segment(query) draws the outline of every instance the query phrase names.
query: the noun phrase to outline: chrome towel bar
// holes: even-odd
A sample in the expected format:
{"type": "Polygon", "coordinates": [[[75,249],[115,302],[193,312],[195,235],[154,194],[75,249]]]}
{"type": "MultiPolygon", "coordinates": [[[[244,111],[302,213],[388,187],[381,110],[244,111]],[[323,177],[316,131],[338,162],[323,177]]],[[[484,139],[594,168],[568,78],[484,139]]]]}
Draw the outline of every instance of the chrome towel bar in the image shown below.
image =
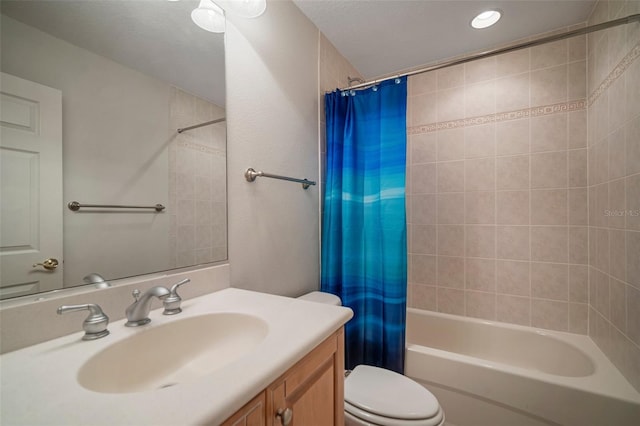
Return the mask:
{"type": "Polygon", "coordinates": [[[316,185],[316,182],[305,179],[301,179],[284,176],[272,174],[260,171],[257,171],[252,168],[248,168],[245,172],[244,176],[248,182],[253,182],[258,177],[264,177],[294,182],[302,184],[303,189],[308,189],[310,185],[316,185]]]}
{"type": "Polygon", "coordinates": [[[109,205],[87,204],[82,204],[76,201],[68,202],[68,208],[73,211],[77,211],[83,208],[103,208],[126,209],[153,209],[157,212],[162,212],[165,208],[165,206],[161,204],[157,204],[153,206],[143,206],[121,205],[109,205]]]}

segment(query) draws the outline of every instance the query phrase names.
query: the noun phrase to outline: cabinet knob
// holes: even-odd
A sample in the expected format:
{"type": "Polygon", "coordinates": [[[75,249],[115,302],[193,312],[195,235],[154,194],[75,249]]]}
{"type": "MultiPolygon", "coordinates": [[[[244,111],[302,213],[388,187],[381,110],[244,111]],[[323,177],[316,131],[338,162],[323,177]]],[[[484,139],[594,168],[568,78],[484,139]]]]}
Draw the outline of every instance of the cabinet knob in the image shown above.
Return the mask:
{"type": "Polygon", "coordinates": [[[288,408],[285,409],[279,408],[276,413],[276,417],[280,418],[281,424],[284,426],[290,425],[293,415],[292,409],[288,408]]]}

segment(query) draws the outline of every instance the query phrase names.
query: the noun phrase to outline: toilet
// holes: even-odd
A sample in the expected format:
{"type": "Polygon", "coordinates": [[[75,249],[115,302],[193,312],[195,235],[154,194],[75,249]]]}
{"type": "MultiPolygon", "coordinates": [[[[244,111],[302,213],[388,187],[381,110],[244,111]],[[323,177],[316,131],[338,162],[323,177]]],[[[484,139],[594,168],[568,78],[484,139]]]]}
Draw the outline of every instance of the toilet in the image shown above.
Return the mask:
{"type": "MultiPolygon", "coordinates": [[[[439,426],[444,425],[444,413],[435,396],[424,387],[407,377],[392,371],[377,367],[365,365],[359,365],[349,373],[345,379],[344,391],[345,397],[345,426],[439,426]]],[[[332,294],[316,291],[298,297],[303,300],[340,306],[341,302],[340,298],[332,294]]]]}

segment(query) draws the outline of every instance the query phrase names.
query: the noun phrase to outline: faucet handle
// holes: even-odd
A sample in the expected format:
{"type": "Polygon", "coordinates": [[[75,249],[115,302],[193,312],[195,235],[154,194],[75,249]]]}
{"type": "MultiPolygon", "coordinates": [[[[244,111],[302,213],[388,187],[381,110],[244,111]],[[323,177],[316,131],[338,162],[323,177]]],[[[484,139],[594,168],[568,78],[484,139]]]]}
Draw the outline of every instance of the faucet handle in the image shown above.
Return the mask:
{"type": "Polygon", "coordinates": [[[166,315],[173,315],[182,312],[182,310],[180,306],[182,299],[177,292],[178,287],[191,281],[189,278],[187,278],[173,285],[170,290],[170,294],[163,300],[164,309],[163,314],[166,315]]]}
{"type": "Polygon", "coordinates": [[[79,305],[62,305],[56,310],[59,315],[70,312],[75,312],[83,310],[89,310],[90,312],[89,316],[83,321],[83,327],[85,334],[82,339],[85,340],[93,340],[107,336],[109,332],[107,328],[109,322],[109,318],[103,312],[99,305],[95,304],[83,304],[79,305]]]}
{"type": "Polygon", "coordinates": [[[132,295],[136,303],[137,302],[139,301],[140,291],[139,289],[135,289],[132,291],[132,295]]]}

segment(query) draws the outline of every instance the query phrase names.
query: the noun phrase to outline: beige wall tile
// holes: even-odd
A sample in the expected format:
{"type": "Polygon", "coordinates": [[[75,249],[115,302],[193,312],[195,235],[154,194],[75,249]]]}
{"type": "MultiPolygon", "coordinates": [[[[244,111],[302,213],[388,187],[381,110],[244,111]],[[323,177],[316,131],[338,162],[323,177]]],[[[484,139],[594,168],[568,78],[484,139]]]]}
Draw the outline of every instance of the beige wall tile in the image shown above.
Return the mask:
{"type": "Polygon", "coordinates": [[[586,35],[579,36],[573,37],[567,40],[568,46],[568,61],[572,62],[586,59],[586,35]]]}
{"type": "Polygon", "coordinates": [[[411,191],[413,194],[424,193],[436,193],[436,163],[427,163],[423,164],[413,165],[411,169],[411,191]]]}
{"type": "Polygon", "coordinates": [[[568,265],[564,264],[544,263],[532,262],[531,267],[531,286],[532,296],[538,298],[568,301],[569,286],[568,288],[568,265]]]}
{"type": "Polygon", "coordinates": [[[567,129],[568,115],[565,113],[534,117],[531,118],[531,152],[557,151],[566,150],[568,142],[567,129]]]}
{"type": "Polygon", "coordinates": [[[569,227],[569,263],[576,264],[588,264],[588,227],[569,227]]]}
{"type": "Polygon", "coordinates": [[[588,192],[587,188],[573,188],[568,191],[569,222],[570,225],[588,225],[588,192]]]}
{"type": "Polygon", "coordinates": [[[530,67],[530,49],[524,49],[497,56],[496,59],[496,77],[506,76],[507,75],[518,74],[529,71],[530,67]]]}
{"type": "Polygon", "coordinates": [[[437,155],[438,161],[460,160],[465,158],[465,146],[464,129],[461,128],[456,129],[444,130],[437,132],[437,155]]]}
{"type": "Polygon", "coordinates": [[[622,281],[626,281],[626,232],[623,230],[610,230],[609,234],[610,254],[610,269],[609,271],[610,275],[622,281]]]}
{"type": "Polygon", "coordinates": [[[496,74],[496,57],[489,57],[482,59],[473,61],[465,64],[465,84],[472,84],[488,80],[494,79],[496,74]]]}
{"type": "Polygon", "coordinates": [[[452,162],[438,163],[437,168],[438,188],[438,192],[459,192],[464,191],[464,161],[454,161],[452,162]]]}
{"type": "Polygon", "coordinates": [[[627,331],[627,303],[626,299],[627,287],[625,283],[611,278],[610,283],[610,303],[611,323],[625,334],[627,331]]]}
{"type": "Polygon", "coordinates": [[[441,69],[436,71],[437,77],[437,86],[438,90],[449,89],[453,87],[463,86],[465,78],[464,71],[464,64],[463,64],[441,69]]]}
{"type": "Polygon", "coordinates": [[[497,155],[529,154],[530,145],[530,121],[527,117],[526,119],[521,119],[496,123],[496,149],[497,155]]]}
{"type": "Polygon", "coordinates": [[[488,293],[473,291],[465,291],[466,312],[467,316],[491,320],[495,320],[496,316],[496,295],[493,293],[488,293]]]}
{"type": "Polygon", "coordinates": [[[529,189],[529,161],[530,159],[528,155],[520,155],[522,156],[500,157],[496,159],[496,189],[529,189]]]}
{"type": "Polygon", "coordinates": [[[465,224],[494,224],[496,215],[495,209],[496,203],[495,197],[496,193],[493,191],[485,191],[481,192],[469,192],[465,193],[465,224]]]}
{"type": "Polygon", "coordinates": [[[517,110],[530,107],[530,73],[526,72],[521,74],[511,75],[499,79],[495,81],[496,99],[496,112],[501,112],[517,110]]]}
{"type": "Polygon", "coordinates": [[[580,149],[568,151],[568,159],[569,187],[585,187],[588,185],[587,172],[587,149],[580,149]]]}
{"type": "Polygon", "coordinates": [[[494,158],[485,158],[481,159],[473,159],[465,160],[465,191],[470,191],[495,190],[495,166],[496,162],[494,158]]]}
{"type": "Polygon", "coordinates": [[[547,105],[567,101],[567,65],[561,65],[556,67],[542,69],[531,72],[531,106],[547,105]]]}
{"type": "Polygon", "coordinates": [[[627,334],[632,341],[637,345],[640,345],[640,290],[632,287],[627,287],[627,334]]]}
{"type": "Polygon", "coordinates": [[[496,292],[496,261],[492,259],[486,259],[468,258],[465,265],[466,269],[465,280],[465,288],[475,290],[490,292],[496,292]]]}
{"type": "Polygon", "coordinates": [[[463,257],[465,252],[464,247],[464,235],[465,233],[464,226],[460,225],[438,225],[438,255],[455,256],[463,257]]]}
{"type": "Polygon", "coordinates": [[[568,100],[584,99],[587,95],[586,78],[586,61],[581,61],[577,62],[571,63],[568,66],[568,100]]]}
{"type": "Polygon", "coordinates": [[[414,126],[436,122],[438,118],[436,104],[437,97],[435,93],[427,93],[416,96],[409,97],[410,121],[409,119],[410,125],[414,126]]]}
{"type": "Polygon", "coordinates": [[[531,188],[565,188],[567,185],[567,152],[553,152],[547,153],[535,154],[531,156],[531,188]]]}
{"type": "Polygon", "coordinates": [[[565,189],[552,190],[531,190],[531,225],[566,225],[568,221],[567,212],[568,214],[568,191],[565,189]]]}
{"type": "Polygon", "coordinates": [[[593,290],[590,290],[590,303],[605,319],[609,319],[610,315],[610,294],[609,275],[591,267],[590,272],[590,286],[593,290]]]}
{"type": "Polygon", "coordinates": [[[527,297],[523,297],[503,295],[498,294],[497,297],[497,320],[499,321],[522,325],[529,326],[530,324],[530,299],[527,297]]]}
{"type": "Polygon", "coordinates": [[[438,287],[437,292],[437,303],[439,312],[458,315],[465,315],[465,300],[464,290],[438,287]]]}
{"type": "Polygon", "coordinates": [[[417,194],[411,196],[410,204],[411,206],[411,219],[414,224],[436,224],[436,194],[417,194]]]}
{"type": "Polygon", "coordinates": [[[495,226],[477,225],[467,225],[465,228],[465,256],[470,257],[495,258],[496,237],[495,226]]]}
{"type": "Polygon", "coordinates": [[[586,303],[588,302],[588,266],[584,265],[569,265],[569,301],[573,302],[586,303]]]}
{"type": "Polygon", "coordinates": [[[465,109],[464,110],[465,100],[465,92],[464,87],[458,87],[456,88],[450,89],[437,92],[437,121],[448,121],[463,118],[465,109]]]}
{"type": "Polygon", "coordinates": [[[438,217],[437,219],[439,224],[464,224],[465,206],[464,193],[445,193],[441,194],[438,194],[437,202],[438,206],[438,217]]]}
{"type": "Polygon", "coordinates": [[[627,120],[626,107],[626,103],[622,101],[625,96],[625,91],[628,90],[625,85],[626,73],[624,73],[615,80],[608,89],[609,103],[608,105],[609,111],[608,133],[612,132],[622,127],[627,120]]]}
{"type": "MultiPolygon", "coordinates": [[[[627,217],[626,206],[626,190],[625,179],[621,179],[609,182],[609,202],[607,206],[607,212],[604,213],[608,215],[608,226],[612,228],[624,229],[627,217]]],[[[633,203],[633,197],[629,200],[633,203]]]]}
{"type": "Polygon", "coordinates": [[[437,86],[436,81],[436,72],[429,72],[425,73],[413,75],[408,78],[408,89],[409,93],[413,96],[420,94],[433,92],[436,91],[437,86]]]}
{"type": "Polygon", "coordinates": [[[640,231],[640,173],[626,178],[625,184],[626,186],[626,209],[629,210],[626,215],[626,229],[640,231]]]}
{"type": "Polygon", "coordinates": [[[504,225],[528,225],[530,219],[529,212],[530,192],[525,190],[519,191],[497,191],[497,224],[504,225]]]}
{"type": "Polygon", "coordinates": [[[411,151],[411,164],[420,164],[424,163],[435,162],[437,158],[437,139],[435,133],[422,133],[424,134],[410,135],[409,138],[409,143],[411,151]]]}
{"type": "Polygon", "coordinates": [[[586,110],[581,110],[568,113],[568,145],[570,149],[586,147],[587,145],[587,115],[586,110]]]}
{"type": "Polygon", "coordinates": [[[428,254],[432,255],[436,254],[436,225],[419,225],[415,224],[411,226],[411,231],[409,234],[411,242],[410,249],[412,253],[419,254],[428,254]]]}
{"type": "Polygon", "coordinates": [[[496,131],[494,123],[484,124],[485,125],[472,126],[464,128],[464,150],[465,158],[470,158],[493,157],[495,154],[495,149],[496,131]]]}
{"type": "Polygon", "coordinates": [[[497,260],[496,266],[497,280],[497,293],[524,296],[530,296],[530,262],[501,260],[497,260]]]}
{"type": "Polygon", "coordinates": [[[581,303],[569,303],[569,332],[583,334],[587,334],[588,330],[588,305],[581,303]]]}
{"type": "Polygon", "coordinates": [[[640,261],[637,260],[640,259],[640,232],[632,231],[627,231],[626,238],[626,281],[640,290],[640,261]]]}
{"type": "Polygon", "coordinates": [[[416,255],[411,255],[410,258],[411,265],[410,274],[410,282],[421,284],[434,285],[437,283],[436,276],[436,256],[416,255]]]}
{"type": "Polygon", "coordinates": [[[640,61],[635,60],[629,67],[625,73],[627,77],[626,84],[626,113],[627,119],[637,118],[640,114],[640,61]]]}
{"type": "Polygon", "coordinates": [[[531,260],[537,261],[556,262],[567,262],[568,258],[568,228],[561,226],[550,227],[536,226],[531,228],[531,260]]]}
{"type": "Polygon", "coordinates": [[[568,58],[568,44],[566,39],[537,46],[531,48],[531,68],[532,70],[551,67],[561,65],[566,63],[568,58]]]}
{"type": "Polygon", "coordinates": [[[568,331],[568,303],[564,302],[547,300],[532,299],[531,315],[533,327],[538,327],[548,329],[563,331],[568,331]]]}
{"type": "Polygon", "coordinates": [[[465,86],[465,117],[471,117],[496,113],[496,96],[495,81],[493,80],[483,82],[467,86],[465,86]]]}
{"type": "Polygon", "coordinates": [[[438,261],[438,269],[437,273],[438,277],[438,286],[464,289],[465,283],[465,258],[459,257],[438,256],[437,263],[438,261]]]}
{"type": "Polygon", "coordinates": [[[414,284],[410,284],[409,287],[410,301],[409,306],[415,308],[435,311],[437,308],[437,288],[433,286],[427,286],[414,284]]]}
{"type": "Polygon", "coordinates": [[[530,260],[530,231],[528,226],[497,226],[497,259],[522,260],[530,260]]]}
{"type": "Polygon", "coordinates": [[[626,163],[625,172],[627,176],[640,172],[640,116],[638,116],[626,123],[625,130],[625,138],[626,152],[625,150],[626,163]]]}
{"type": "Polygon", "coordinates": [[[608,274],[610,265],[609,252],[609,229],[596,229],[596,255],[595,264],[598,268],[608,274]]]}
{"type": "Polygon", "coordinates": [[[625,147],[625,140],[624,136],[625,128],[621,126],[619,129],[613,132],[609,138],[609,179],[616,179],[625,177],[626,173],[625,166],[626,168],[625,147]]]}

